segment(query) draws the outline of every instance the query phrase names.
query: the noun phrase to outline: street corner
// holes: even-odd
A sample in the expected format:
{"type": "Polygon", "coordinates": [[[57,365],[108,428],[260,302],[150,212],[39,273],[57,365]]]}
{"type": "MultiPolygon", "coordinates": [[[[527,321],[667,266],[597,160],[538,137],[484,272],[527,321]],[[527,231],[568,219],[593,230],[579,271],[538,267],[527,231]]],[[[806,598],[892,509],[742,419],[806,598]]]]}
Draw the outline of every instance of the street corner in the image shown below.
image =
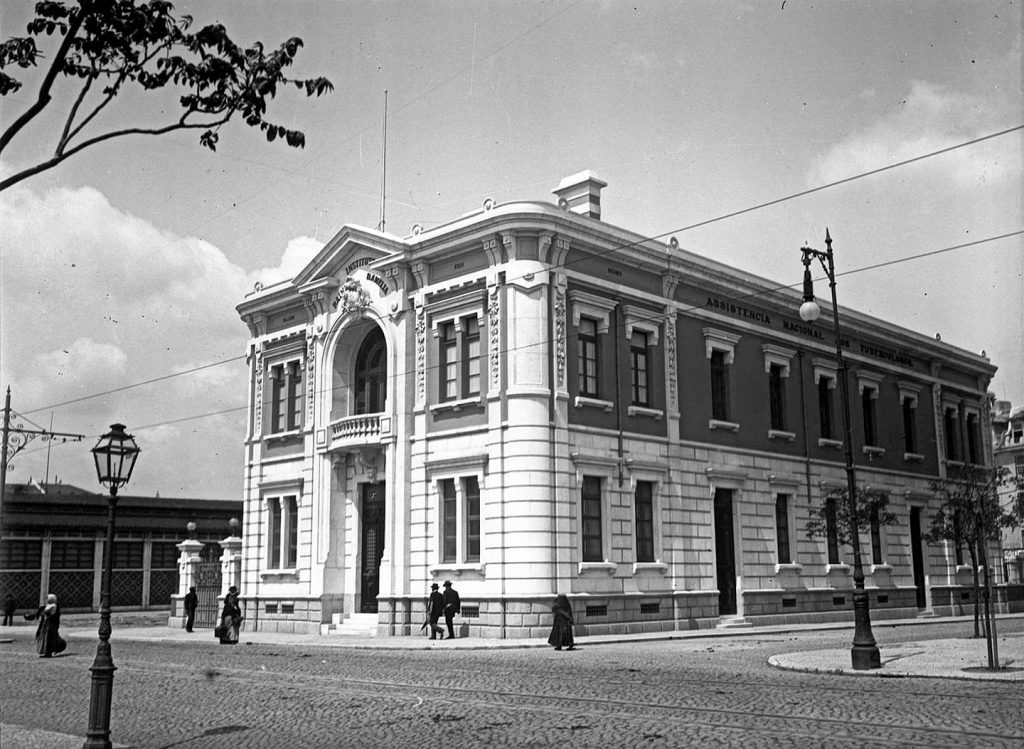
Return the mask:
{"type": "Polygon", "coordinates": [[[999,661],[1001,667],[996,669],[989,668],[987,647],[984,638],[968,638],[886,644],[880,646],[881,664],[879,669],[859,670],[852,668],[850,649],[831,649],[788,653],[769,656],[767,662],[770,666],[784,670],[841,675],[868,676],[887,678],[933,678],[1008,681],[1024,681],[1024,639],[999,637],[999,661]]]}

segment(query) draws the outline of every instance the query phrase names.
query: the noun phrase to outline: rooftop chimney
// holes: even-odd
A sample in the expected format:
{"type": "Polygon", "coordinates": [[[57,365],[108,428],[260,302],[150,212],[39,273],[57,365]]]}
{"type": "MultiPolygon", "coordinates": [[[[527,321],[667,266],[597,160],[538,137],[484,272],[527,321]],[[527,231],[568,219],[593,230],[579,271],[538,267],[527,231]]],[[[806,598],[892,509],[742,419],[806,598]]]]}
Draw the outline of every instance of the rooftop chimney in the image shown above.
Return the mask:
{"type": "Polygon", "coordinates": [[[599,219],[601,214],[600,197],[601,189],[608,184],[597,177],[593,172],[586,170],[563,179],[553,193],[558,199],[558,203],[574,213],[599,219]]]}

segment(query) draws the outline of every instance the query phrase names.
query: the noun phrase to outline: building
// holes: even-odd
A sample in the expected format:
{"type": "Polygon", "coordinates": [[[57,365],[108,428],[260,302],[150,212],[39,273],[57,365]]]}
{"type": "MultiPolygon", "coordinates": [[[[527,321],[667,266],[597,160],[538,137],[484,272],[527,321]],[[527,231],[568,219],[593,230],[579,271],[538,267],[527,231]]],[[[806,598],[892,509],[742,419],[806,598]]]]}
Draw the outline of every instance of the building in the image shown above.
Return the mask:
{"type": "MultiPolygon", "coordinates": [[[[600,221],[602,181],[585,171],[555,188],[556,202],[484,202],[482,209],[430,230],[414,227],[407,238],[346,225],[294,279],[253,290],[237,308],[251,335],[242,575],[248,627],[326,633],[341,621],[368,614],[381,634],[416,634],[430,583],[451,580],[463,597],[462,633],[512,638],[547,634],[553,595],[570,594],[580,633],[668,630],[731,624],[851,618],[851,551],[803,533],[810,506],[831,488],[844,487],[843,432],[831,319],[801,323],[798,292],[680,249],[677,242],[644,237],[600,221]]],[[[874,618],[957,611],[972,595],[952,549],[922,541],[935,502],[927,483],[965,463],[991,463],[986,388],[996,368],[988,359],[874,318],[843,309],[859,483],[886,491],[899,523],[873,529],[862,545],[874,618]]],[[[802,271],[794,245],[792,279],[802,271]]]]}
{"type": "MultiPolygon", "coordinates": [[[[992,420],[994,465],[1007,468],[1024,486],[1024,405],[1013,408],[1010,401],[994,401],[992,420]]],[[[1014,529],[1004,527],[1001,540],[1004,558],[1005,575],[1008,581],[1017,583],[1024,582],[1024,528],[1019,527],[1014,529]]],[[[1015,485],[1005,485],[1000,492],[1000,504],[1005,508],[1009,507],[1017,491],[1015,485]]]]}
{"type": "MultiPolygon", "coordinates": [[[[65,613],[99,611],[108,511],[108,496],[65,484],[32,482],[7,484],[3,500],[3,537],[0,546],[0,593],[14,595],[20,610],[36,608],[50,592],[57,594],[65,613]]],[[[242,516],[241,501],[208,500],[118,495],[111,587],[111,607],[126,610],[170,609],[172,595],[178,592],[179,551],[176,545],[188,536],[187,523],[195,522],[197,538],[205,542],[204,553],[211,560],[221,557],[219,541],[230,533],[230,519],[242,516]]]]}

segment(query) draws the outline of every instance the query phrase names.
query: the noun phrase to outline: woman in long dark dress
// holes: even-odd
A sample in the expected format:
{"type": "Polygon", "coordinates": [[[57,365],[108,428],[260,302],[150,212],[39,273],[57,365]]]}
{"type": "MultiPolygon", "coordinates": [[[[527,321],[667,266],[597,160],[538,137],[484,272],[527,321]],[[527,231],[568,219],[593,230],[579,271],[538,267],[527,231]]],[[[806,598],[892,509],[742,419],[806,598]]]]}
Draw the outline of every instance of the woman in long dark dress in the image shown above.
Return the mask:
{"type": "Polygon", "coordinates": [[[553,616],[553,626],[548,642],[557,650],[574,650],[573,625],[573,616],[570,602],[565,594],[558,595],[552,608],[553,616]]]}
{"type": "Polygon", "coordinates": [[[38,619],[37,631],[35,639],[36,647],[39,657],[49,658],[66,650],[66,642],[59,636],[60,610],[55,594],[48,594],[46,603],[38,609],[36,613],[24,616],[27,620],[38,619]]]}
{"type": "Polygon", "coordinates": [[[238,592],[236,586],[231,586],[228,593],[225,597],[221,617],[221,635],[219,639],[222,644],[237,644],[239,640],[239,631],[242,617],[238,599],[238,592]]]}

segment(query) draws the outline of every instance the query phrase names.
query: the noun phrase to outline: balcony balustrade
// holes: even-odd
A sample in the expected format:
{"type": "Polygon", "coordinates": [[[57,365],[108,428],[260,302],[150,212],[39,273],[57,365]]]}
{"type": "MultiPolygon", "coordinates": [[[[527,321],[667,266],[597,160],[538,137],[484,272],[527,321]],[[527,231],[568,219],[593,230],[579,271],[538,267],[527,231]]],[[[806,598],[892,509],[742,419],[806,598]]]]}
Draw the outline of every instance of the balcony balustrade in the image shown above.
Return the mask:
{"type": "Polygon", "coordinates": [[[368,445],[378,443],[381,435],[381,413],[343,417],[331,423],[330,428],[330,448],[346,446],[368,445]]]}

